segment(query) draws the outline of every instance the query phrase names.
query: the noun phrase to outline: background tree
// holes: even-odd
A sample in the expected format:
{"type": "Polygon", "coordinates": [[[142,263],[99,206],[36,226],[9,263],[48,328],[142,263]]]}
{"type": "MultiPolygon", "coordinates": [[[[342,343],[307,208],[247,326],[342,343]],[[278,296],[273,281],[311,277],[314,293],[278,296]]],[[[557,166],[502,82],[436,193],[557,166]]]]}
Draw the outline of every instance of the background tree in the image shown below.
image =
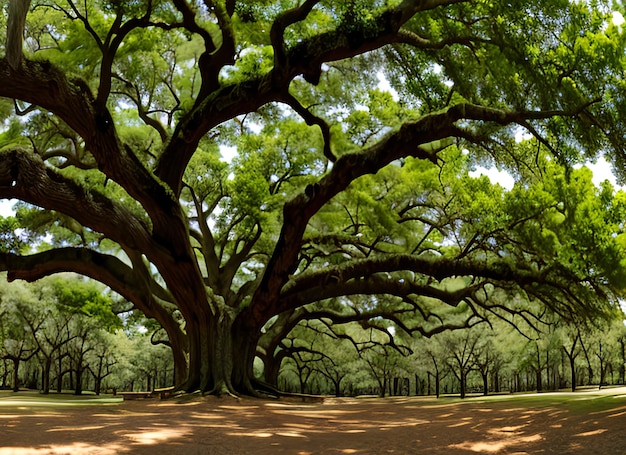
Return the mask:
{"type": "Polygon", "coordinates": [[[619,361],[618,359],[619,382],[621,384],[626,384],[626,327],[622,326],[618,332],[617,338],[619,361]]]}
{"type": "Polygon", "coordinates": [[[14,289],[9,293],[3,293],[0,302],[0,328],[2,345],[0,345],[0,357],[11,364],[12,370],[12,390],[18,393],[20,386],[20,363],[28,361],[38,353],[38,347],[35,341],[34,335],[20,310],[21,305],[35,305],[34,296],[24,287],[14,289]]]}
{"type": "Polygon", "coordinates": [[[331,316],[369,322],[387,317],[404,332],[430,334],[475,324],[491,314],[515,319],[529,317],[528,309],[508,305],[497,293],[534,301],[540,317],[545,306],[565,318],[592,317],[614,303],[623,279],[619,223],[606,217],[614,215],[612,195],[570,186],[569,171],[558,168],[606,150],[619,167],[623,164],[622,84],[624,36],[611,21],[610,7],[565,1],[497,3],[451,0],[300,2],[177,1],[94,2],[34,1],[27,17],[23,56],[15,53],[24,12],[10,1],[6,57],[0,60],[1,111],[5,126],[0,147],[0,198],[23,200],[16,215],[19,233],[8,220],[6,238],[22,237],[35,248],[3,251],[0,264],[11,279],[35,280],[63,270],[80,273],[105,283],[162,326],[172,350],[180,390],[255,393],[254,360],[277,315],[296,313],[306,305],[323,305],[340,296],[372,295],[373,308],[345,307],[331,316]],[[472,181],[465,175],[474,164],[495,162],[516,174],[521,183],[510,198],[484,180],[472,181]],[[381,74],[394,87],[399,99],[375,89],[381,74]],[[522,143],[515,141],[522,129],[534,138],[522,143]],[[234,149],[236,158],[229,162],[220,155],[234,149]]]}
{"type": "Polygon", "coordinates": [[[481,332],[475,330],[458,330],[460,331],[451,332],[440,335],[436,340],[441,343],[442,350],[447,354],[446,358],[446,362],[450,370],[458,380],[460,397],[465,399],[467,391],[468,375],[477,368],[475,363],[479,348],[481,332]]]}
{"type": "Polygon", "coordinates": [[[43,368],[41,388],[44,394],[49,393],[51,385],[50,376],[53,364],[57,357],[62,357],[61,349],[74,338],[69,329],[70,323],[76,314],[62,311],[55,305],[53,296],[43,286],[39,291],[39,302],[31,302],[21,306],[20,312],[31,333],[38,348],[38,355],[43,368]]]}
{"type": "MultiPolygon", "coordinates": [[[[490,378],[497,377],[498,370],[503,362],[500,353],[495,344],[494,337],[496,333],[493,329],[488,331],[476,328],[477,335],[480,337],[480,341],[477,345],[473,355],[474,359],[473,363],[477,372],[481,375],[483,394],[488,395],[490,390],[489,383],[490,378]]],[[[494,389],[498,391],[497,381],[494,381],[494,389]]]]}
{"type": "MultiPolygon", "coordinates": [[[[103,381],[115,372],[113,368],[118,362],[118,355],[115,351],[116,346],[114,342],[114,335],[101,330],[96,333],[97,340],[94,340],[94,348],[90,353],[91,359],[88,360],[88,371],[92,374],[94,381],[94,391],[97,396],[101,394],[103,381]]],[[[151,387],[146,390],[152,390],[151,387]]]]}
{"type": "Polygon", "coordinates": [[[430,344],[426,350],[426,354],[431,365],[432,365],[432,370],[430,367],[426,367],[428,376],[428,394],[432,393],[431,392],[430,382],[431,376],[434,381],[434,393],[437,398],[439,398],[441,391],[441,382],[449,372],[445,365],[446,355],[442,350],[441,343],[434,343],[430,343],[430,344]]]}
{"type": "Polygon", "coordinates": [[[573,393],[576,389],[577,385],[576,362],[577,357],[580,355],[581,351],[580,340],[581,336],[579,327],[567,327],[562,332],[563,339],[562,343],[562,347],[569,361],[570,373],[571,389],[573,393]]]}

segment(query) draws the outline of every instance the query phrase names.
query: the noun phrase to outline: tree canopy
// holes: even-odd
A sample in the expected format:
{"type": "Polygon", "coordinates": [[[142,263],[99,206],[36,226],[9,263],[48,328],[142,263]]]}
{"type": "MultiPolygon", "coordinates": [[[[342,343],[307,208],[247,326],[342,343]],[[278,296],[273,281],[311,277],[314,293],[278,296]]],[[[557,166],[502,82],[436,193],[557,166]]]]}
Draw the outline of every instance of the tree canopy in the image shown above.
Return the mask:
{"type": "Polygon", "coordinates": [[[169,1],[162,0],[116,1],[31,0],[23,31],[20,0],[11,0],[1,20],[7,24],[6,57],[0,59],[0,198],[19,200],[15,217],[4,219],[0,265],[10,279],[36,280],[61,271],[72,271],[103,282],[161,325],[174,357],[178,389],[241,393],[275,387],[283,342],[301,321],[317,320],[328,326],[357,321],[386,334],[389,345],[401,334],[430,334],[469,326],[493,317],[531,326],[548,311],[572,321],[613,312],[626,278],[623,225],[626,196],[606,184],[595,188],[588,170],[574,165],[604,154],[620,173],[624,167],[624,35],[613,19],[611,2],[439,0],[169,1]],[[476,165],[495,165],[515,175],[517,184],[509,191],[468,174],[476,165]],[[255,356],[264,362],[263,378],[252,374],[255,356]]]}

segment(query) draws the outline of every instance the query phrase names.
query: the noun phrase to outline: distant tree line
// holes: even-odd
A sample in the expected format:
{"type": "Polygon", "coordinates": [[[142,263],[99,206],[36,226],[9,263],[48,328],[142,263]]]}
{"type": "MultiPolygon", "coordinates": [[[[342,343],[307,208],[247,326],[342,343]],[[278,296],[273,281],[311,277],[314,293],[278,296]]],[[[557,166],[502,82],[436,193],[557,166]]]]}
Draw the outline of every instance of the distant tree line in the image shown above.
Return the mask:
{"type": "MultiPolygon", "coordinates": [[[[470,393],[486,394],[537,391],[575,390],[581,387],[599,387],[625,384],[626,346],[626,326],[617,314],[615,320],[580,326],[559,322],[547,323],[533,330],[523,331],[500,321],[491,325],[484,323],[472,328],[445,332],[429,338],[412,337],[401,344],[390,343],[391,338],[383,333],[372,333],[369,339],[356,342],[352,339],[338,339],[337,334],[321,327],[300,327],[286,350],[285,359],[279,375],[279,386],[285,391],[309,394],[356,395],[364,394],[385,395],[431,395],[452,394],[464,397],[470,393]]],[[[344,328],[349,332],[358,328],[344,328]]]]}
{"type": "Polygon", "coordinates": [[[23,283],[0,284],[0,388],[17,391],[21,388],[37,389],[46,394],[52,391],[60,392],[70,390],[79,395],[88,390],[99,394],[104,391],[123,390],[147,390],[173,384],[173,367],[170,348],[157,343],[153,345],[150,335],[141,320],[131,313],[124,312],[124,303],[115,301],[102,287],[94,282],[72,276],[64,275],[28,285],[23,283]]]}
{"type": "MultiPolygon", "coordinates": [[[[263,378],[275,373],[280,392],[345,396],[364,395],[459,395],[561,390],[626,384],[626,329],[621,312],[616,312],[613,319],[578,325],[564,322],[557,317],[546,317],[540,322],[511,324],[498,320],[468,328],[448,331],[429,337],[403,334],[392,325],[364,327],[362,323],[333,324],[318,320],[300,322],[281,343],[274,356],[275,372],[264,371],[265,362],[255,361],[255,375],[263,378]]],[[[29,284],[20,282],[8,284],[0,280],[0,388],[17,391],[21,388],[36,389],[45,393],[71,390],[75,393],[147,390],[170,386],[175,383],[172,355],[162,329],[139,313],[128,311],[130,305],[96,283],[73,275],[63,275],[29,284]]]]}

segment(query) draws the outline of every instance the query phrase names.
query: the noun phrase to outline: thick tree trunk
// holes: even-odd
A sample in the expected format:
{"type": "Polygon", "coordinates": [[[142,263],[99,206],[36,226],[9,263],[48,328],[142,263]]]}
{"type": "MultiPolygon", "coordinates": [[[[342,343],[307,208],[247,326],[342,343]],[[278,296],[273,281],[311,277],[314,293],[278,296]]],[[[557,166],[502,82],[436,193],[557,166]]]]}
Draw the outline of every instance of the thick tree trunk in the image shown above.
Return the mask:
{"type": "Polygon", "coordinates": [[[213,315],[207,312],[188,317],[186,327],[189,350],[189,359],[187,379],[179,388],[188,392],[212,393],[217,395],[228,394],[238,395],[243,394],[254,394],[252,383],[254,357],[256,352],[257,330],[252,330],[239,323],[235,323],[233,316],[228,309],[224,309],[220,315],[213,315]]]}
{"type": "Polygon", "coordinates": [[[210,319],[203,314],[200,320],[197,315],[185,316],[186,322],[186,329],[189,346],[189,359],[188,372],[186,380],[181,388],[188,392],[205,392],[209,390],[211,385],[210,371],[211,367],[211,358],[209,346],[211,334],[209,327],[210,319]]]}
{"type": "Polygon", "coordinates": [[[266,384],[271,387],[278,388],[278,379],[282,362],[283,357],[276,358],[272,355],[267,355],[264,359],[264,371],[263,378],[266,384]]]}
{"type": "MultiPolygon", "coordinates": [[[[231,355],[232,363],[231,382],[237,392],[248,394],[255,394],[256,392],[252,383],[254,376],[253,368],[260,329],[244,328],[236,322],[231,329],[232,343],[231,341],[232,351],[231,355]]],[[[279,363],[276,373],[276,381],[269,385],[277,386],[278,373],[281,367],[279,363]]]]}
{"type": "Polygon", "coordinates": [[[174,363],[174,372],[173,383],[176,387],[182,384],[187,380],[188,374],[188,364],[187,355],[189,348],[189,344],[185,334],[181,331],[179,327],[169,326],[164,325],[163,328],[168,335],[174,363]]]}

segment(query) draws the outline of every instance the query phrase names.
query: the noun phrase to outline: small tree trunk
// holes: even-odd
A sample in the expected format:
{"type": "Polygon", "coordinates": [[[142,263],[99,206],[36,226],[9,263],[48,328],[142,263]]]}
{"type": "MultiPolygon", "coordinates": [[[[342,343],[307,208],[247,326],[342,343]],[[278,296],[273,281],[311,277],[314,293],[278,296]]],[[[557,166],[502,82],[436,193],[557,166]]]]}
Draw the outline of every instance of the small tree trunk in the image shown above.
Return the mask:
{"type": "Polygon", "coordinates": [[[574,392],[576,391],[576,385],[577,387],[576,380],[577,382],[575,363],[575,356],[570,356],[568,355],[570,365],[571,375],[571,391],[574,392]]]}
{"type": "Polygon", "coordinates": [[[343,377],[344,376],[340,376],[338,377],[332,381],[334,384],[335,391],[335,395],[336,397],[340,397],[343,396],[341,388],[341,384],[343,377]]]}
{"type": "Polygon", "coordinates": [[[382,383],[380,380],[379,383],[380,383],[379,390],[379,395],[381,398],[385,398],[387,393],[387,379],[386,375],[383,374],[382,383]]]}
{"type": "Polygon", "coordinates": [[[592,383],[594,374],[592,365],[588,351],[585,344],[583,342],[582,338],[580,339],[581,347],[582,348],[587,364],[587,372],[588,374],[587,385],[589,385],[592,383]]]}
{"type": "Polygon", "coordinates": [[[1,387],[5,388],[6,387],[9,374],[9,369],[7,366],[8,362],[7,359],[3,359],[3,367],[2,380],[1,387]]]}
{"type": "Polygon", "coordinates": [[[76,383],[75,388],[75,395],[81,395],[83,390],[83,373],[84,371],[82,366],[78,366],[76,370],[76,375],[75,379],[76,383]]]}
{"type": "Polygon", "coordinates": [[[13,392],[18,392],[19,390],[19,367],[20,361],[19,357],[16,357],[11,359],[13,364],[13,392]]]}
{"type": "Polygon", "coordinates": [[[624,385],[626,380],[626,337],[623,336],[619,338],[620,352],[620,356],[621,362],[618,370],[619,372],[619,380],[620,384],[624,385]]]}
{"type": "Polygon", "coordinates": [[[61,393],[62,391],[63,370],[62,367],[63,356],[59,355],[58,360],[58,366],[57,387],[57,393],[61,393]]]}
{"type": "Polygon", "coordinates": [[[42,376],[42,390],[43,394],[49,394],[50,388],[50,374],[52,362],[52,356],[48,357],[45,357],[44,366],[42,376]]]}
{"type": "Polygon", "coordinates": [[[540,391],[541,393],[543,389],[542,386],[542,370],[539,368],[538,367],[535,371],[536,375],[536,389],[539,394],[540,391]]]}
{"type": "Polygon", "coordinates": [[[460,396],[462,399],[466,397],[466,372],[461,369],[459,378],[460,382],[460,396]]]}

